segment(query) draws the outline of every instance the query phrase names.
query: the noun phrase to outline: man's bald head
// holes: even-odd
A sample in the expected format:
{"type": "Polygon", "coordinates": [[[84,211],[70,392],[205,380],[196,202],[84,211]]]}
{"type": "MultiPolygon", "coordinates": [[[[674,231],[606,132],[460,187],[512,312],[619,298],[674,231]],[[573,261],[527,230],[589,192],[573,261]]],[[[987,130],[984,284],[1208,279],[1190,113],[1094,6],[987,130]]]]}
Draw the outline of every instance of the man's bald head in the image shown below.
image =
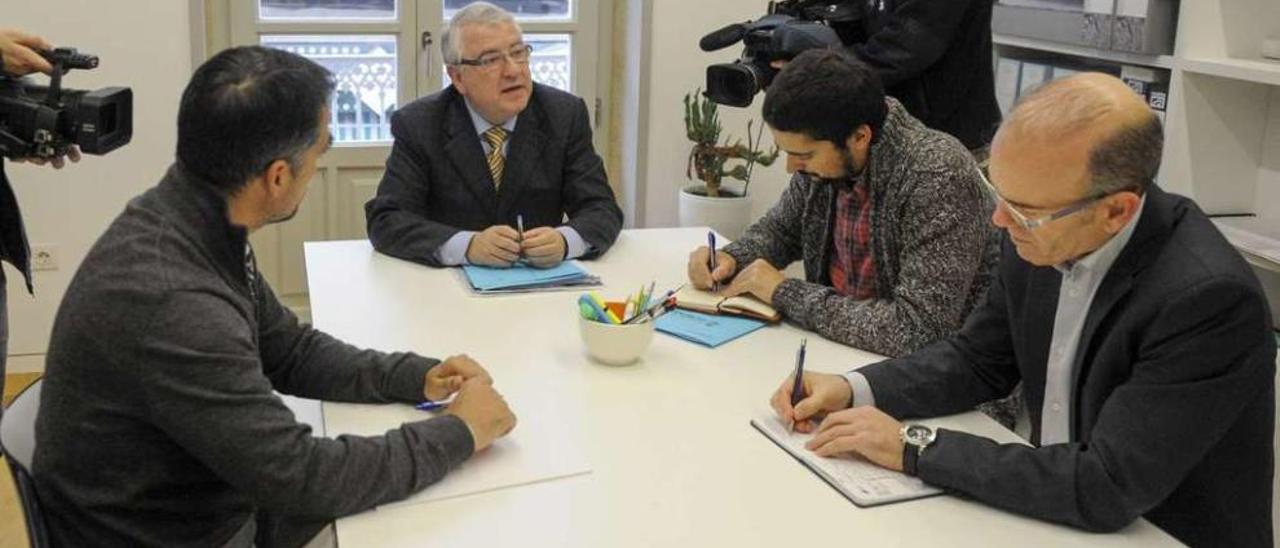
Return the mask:
{"type": "Polygon", "coordinates": [[[997,134],[994,146],[999,148],[1003,141],[1014,139],[1021,145],[1056,147],[1079,143],[1086,147],[1088,167],[1094,193],[1100,195],[1130,189],[1141,194],[1156,176],[1161,159],[1163,143],[1162,126],[1157,116],[1133,90],[1115,77],[1100,73],[1083,73],[1044,84],[1020,100],[997,134]]]}

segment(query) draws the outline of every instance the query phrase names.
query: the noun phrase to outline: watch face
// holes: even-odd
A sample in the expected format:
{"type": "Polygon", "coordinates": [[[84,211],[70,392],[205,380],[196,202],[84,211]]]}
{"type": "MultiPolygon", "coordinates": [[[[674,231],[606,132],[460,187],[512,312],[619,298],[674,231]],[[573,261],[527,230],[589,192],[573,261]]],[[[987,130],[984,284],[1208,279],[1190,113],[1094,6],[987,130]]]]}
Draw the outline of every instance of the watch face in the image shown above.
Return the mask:
{"type": "Polygon", "coordinates": [[[927,427],[922,425],[910,425],[906,432],[906,436],[913,445],[924,445],[931,441],[933,431],[927,427]]]}

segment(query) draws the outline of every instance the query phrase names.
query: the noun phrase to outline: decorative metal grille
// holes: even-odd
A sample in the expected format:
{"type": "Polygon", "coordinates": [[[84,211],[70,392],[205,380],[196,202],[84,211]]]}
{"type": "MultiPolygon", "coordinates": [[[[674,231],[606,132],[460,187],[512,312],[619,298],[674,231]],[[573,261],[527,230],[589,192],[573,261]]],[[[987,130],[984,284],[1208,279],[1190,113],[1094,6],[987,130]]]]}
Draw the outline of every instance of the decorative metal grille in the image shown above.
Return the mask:
{"type": "Polygon", "coordinates": [[[396,41],[394,36],[341,36],[262,36],[263,45],[282,49],[308,58],[329,69],[334,75],[336,87],[331,106],[331,130],[336,143],[359,143],[391,140],[389,117],[397,107],[396,41]]]}

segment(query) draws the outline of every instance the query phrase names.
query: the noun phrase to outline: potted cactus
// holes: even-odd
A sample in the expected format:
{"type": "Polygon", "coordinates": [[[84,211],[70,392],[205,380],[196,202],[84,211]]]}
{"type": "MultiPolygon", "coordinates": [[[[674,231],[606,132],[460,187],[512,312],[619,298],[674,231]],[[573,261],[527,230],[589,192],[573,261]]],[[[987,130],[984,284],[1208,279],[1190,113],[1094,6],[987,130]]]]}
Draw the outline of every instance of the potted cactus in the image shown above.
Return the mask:
{"type": "Polygon", "coordinates": [[[761,150],[763,126],[754,129],[752,120],[747,123],[746,145],[739,140],[719,142],[723,128],[718,115],[718,106],[698,91],[684,96],[685,124],[688,139],[694,143],[687,160],[686,177],[699,182],[684,187],[680,193],[679,214],[681,226],[709,226],[730,239],[740,236],[750,219],[750,197],[748,191],[755,164],[770,166],[780,155],[776,147],[768,153],[761,150]],[[741,190],[728,188],[721,184],[727,179],[742,181],[741,190]]]}

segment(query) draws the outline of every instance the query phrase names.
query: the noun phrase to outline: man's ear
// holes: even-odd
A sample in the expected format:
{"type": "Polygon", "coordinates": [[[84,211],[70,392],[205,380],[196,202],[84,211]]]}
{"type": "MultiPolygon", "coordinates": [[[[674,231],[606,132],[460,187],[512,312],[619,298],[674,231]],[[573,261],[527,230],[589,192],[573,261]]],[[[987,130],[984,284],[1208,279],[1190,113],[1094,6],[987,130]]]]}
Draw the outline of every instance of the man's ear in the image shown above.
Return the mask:
{"type": "Polygon", "coordinates": [[[287,160],[283,159],[276,159],[269,164],[264,173],[264,182],[269,195],[274,197],[285,193],[287,185],[293,176],[292,168],[287,160]]]}
{"type": "Polygon", "coordinates": [[[1106,217],[1105,222],[1108,233],[1113,234],[1120,232],[1123,228],[1138,212],[1141,202],[1141,198],[1138,194],[1128,191],[1123,191],[1112,195],[1105,199],[1103,209],[1106,217]]]}
{"type": "Polygon", "coordinates": [[[466,86],[465,83],[461,77],[459,69],[454,65],[446,65],[446,71],[452,85],[456,88],[459,93],[465,94],[466,90],[466,86]]]}
{"type": "Polygon", "coordinates": [[[863,124],[856,128],[845,143],[848,150],[852,151],[863,150],[869,148],[873,133],[868,124],[863,124]]]}

